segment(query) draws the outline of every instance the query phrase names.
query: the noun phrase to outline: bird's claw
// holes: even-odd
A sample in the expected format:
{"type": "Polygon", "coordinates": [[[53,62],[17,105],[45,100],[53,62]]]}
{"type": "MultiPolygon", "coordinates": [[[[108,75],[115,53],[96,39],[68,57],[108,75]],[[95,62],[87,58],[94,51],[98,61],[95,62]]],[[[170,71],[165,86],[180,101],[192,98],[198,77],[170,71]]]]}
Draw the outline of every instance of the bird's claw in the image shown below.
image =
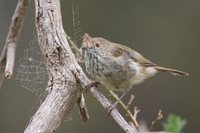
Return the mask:
{"type": "Polygon", "coordinates": [[[98,87],[96,86],[100,83],[97,81],[92,81],[92,82],[88,84],[85,88],[86,92],[87,93],[90,88],[93,87],[98,87]]]}

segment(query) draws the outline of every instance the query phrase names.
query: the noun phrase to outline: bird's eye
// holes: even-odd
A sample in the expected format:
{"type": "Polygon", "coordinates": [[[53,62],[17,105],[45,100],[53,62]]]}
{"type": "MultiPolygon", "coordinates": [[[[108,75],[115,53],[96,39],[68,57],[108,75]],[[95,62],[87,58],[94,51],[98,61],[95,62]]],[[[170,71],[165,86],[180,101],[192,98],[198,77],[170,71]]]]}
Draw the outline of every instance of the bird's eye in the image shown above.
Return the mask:
{"type": "Polygon", "coordinates": [[[98,42],[96,42],[95,46],[98,47],[100,46],[100,43],[98,42]]]}

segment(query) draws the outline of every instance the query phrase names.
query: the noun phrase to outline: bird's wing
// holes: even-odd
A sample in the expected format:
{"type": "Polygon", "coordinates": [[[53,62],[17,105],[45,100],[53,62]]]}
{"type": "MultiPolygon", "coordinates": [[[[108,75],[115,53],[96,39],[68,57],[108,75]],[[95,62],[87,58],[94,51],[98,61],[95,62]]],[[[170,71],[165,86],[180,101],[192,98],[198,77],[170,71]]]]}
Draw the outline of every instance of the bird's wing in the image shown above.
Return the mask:
{"type": "Polygon", "coordinates": [[[135,51],[129,51],[128,54],[128,56],[132,58],[134,60],[141,64],[142,66],[147,67],[153,67],[158,65],[154,63],[143,57],[142,55],[135,51]]]}
{"type": "Polygon", "coordinates": [[[142,65],[142,66],[147,67],[149,67],[158,66],[154,63],[153,63],[147,59],[145,58],[139,53],[128,47],[122,45],[116,44],[111,48],[111,52],[112,56],[117,57],[121,56],[122,57],[123,55],[124,59],[128,59],[130,58],[135,61],[142,65]]]}

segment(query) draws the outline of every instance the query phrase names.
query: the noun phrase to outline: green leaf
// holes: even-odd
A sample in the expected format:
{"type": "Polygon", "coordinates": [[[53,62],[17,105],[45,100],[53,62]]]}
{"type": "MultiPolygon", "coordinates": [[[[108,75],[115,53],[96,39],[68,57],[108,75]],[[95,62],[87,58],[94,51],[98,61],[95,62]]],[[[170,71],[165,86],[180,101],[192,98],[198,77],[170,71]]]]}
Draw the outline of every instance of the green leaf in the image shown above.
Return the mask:
{"type": "Polygon", "coordinates": [[[167,118],[165,123],[163,123],[164,132],[165,131],[175,133],[181,133],[182,130],[185,125],[186,125],[187,121],[183,119],[179,116],[172,114],[170,114],[167,118]]]}

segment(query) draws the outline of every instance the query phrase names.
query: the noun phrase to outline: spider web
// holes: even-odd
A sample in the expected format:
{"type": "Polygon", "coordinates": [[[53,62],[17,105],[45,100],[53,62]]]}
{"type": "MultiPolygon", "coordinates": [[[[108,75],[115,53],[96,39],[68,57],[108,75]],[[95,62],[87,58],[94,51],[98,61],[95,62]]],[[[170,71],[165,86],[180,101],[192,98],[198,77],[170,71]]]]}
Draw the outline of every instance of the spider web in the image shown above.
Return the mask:
{"type": "Polygon", "coordinates": [[[46,69],[45,62],[44,64],[43,56],[41,52],[36,38],[35,39],[31,41],[28,48],[24,50],[24,56],[20,59],[18,63],[19,65],[17,71],[16,79],[20,81],[20,86],[28,90],[33,93],[33,94],[39,98],[40,102],[43,100],[47,93],[45,90],[45,89],[47,86],[48,77],[48,73],[46,69]]]}
{"type": "MultiPolygon", "coordinates": [[[[20,59],[18,63],[19,65],[17,70],[16,79],[20,81],[20,86],[31,92],[33,94],[38,97],[38,101],[37,99],[31,110],[31,114],[35,111],[45,98],[47,94],[48,91],[45,91],[49,77],[48,78],[48,73],[46,67],[41,50],[40,50],[36,37],[35,38],[35,39],[31,41],[28,48],[24,50],[24,56],[20,59]]],[[[69,114],[65,119],[64,121],[68,121],[72,120],[72,114],[69,114]]]]}
{"type": "Polygon", "coordinates": [[[74,37],[73,35],[75,44],[81,45],[82,43],[82,35],[81,26],[80,19],[79,10],[79,6],[77,5],[72,4],[72,9],[73,23],[73,29],[74,37]]]}

